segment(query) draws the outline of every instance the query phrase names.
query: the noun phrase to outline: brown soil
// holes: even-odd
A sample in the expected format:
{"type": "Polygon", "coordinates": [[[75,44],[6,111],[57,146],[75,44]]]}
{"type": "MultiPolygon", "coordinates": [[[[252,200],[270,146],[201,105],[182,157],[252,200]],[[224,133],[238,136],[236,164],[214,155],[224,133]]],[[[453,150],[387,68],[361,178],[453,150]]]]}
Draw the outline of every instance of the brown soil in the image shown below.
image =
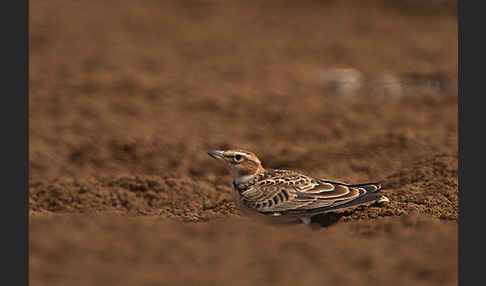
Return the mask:
{"type": "Polygon", "coordinates": [[[452,1],[342,1],[141,1],[51,1],[30,1],[30,280],[32,285],[295,285],[457,285],[457,232],[458,210],[457,150],[457,34],[456,2],[452,1]],[[354,183],[383,180],[386,194],[392,201],[385,206],[367,205],[316,218],[315,226],[267,226],[244,218],[231,202],[229,173],[205,153],[209,150],[228,147],[252,150],[262,158],[266,167],[299,169],[315,176],[354,183]],[[386,98],[367,96],[336,97],[319,79],[319,73],[330,68],[355,68],[371,79],[390,74],[443,75],[450,84],[445,90],[386,98]]]}

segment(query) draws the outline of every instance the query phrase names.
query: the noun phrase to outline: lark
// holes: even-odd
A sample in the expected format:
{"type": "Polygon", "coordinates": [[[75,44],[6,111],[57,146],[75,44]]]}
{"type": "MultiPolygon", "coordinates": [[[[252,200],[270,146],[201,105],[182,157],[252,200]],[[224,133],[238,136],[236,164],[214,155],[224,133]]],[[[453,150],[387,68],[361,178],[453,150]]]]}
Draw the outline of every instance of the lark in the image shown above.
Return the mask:
{"type": "Polygon", "coordinates": [[[382,187],[379,183],[349,184],[319,178],[315,178],[294,170],[264,169],[260,160],[254,153],[242,150],[214,150],[207,153],[212,157],[221,161],[227,166],[233,178],[232,185],[232,193],[233,199],[238,208],[246,215],[255,216],[265,219],[269,222],[284,222],[289,223],[293,222],[311,224],[313,216],[324,213],[362,204],[369,202],[385,203],[390,200],[380,193],[382,187]]]}

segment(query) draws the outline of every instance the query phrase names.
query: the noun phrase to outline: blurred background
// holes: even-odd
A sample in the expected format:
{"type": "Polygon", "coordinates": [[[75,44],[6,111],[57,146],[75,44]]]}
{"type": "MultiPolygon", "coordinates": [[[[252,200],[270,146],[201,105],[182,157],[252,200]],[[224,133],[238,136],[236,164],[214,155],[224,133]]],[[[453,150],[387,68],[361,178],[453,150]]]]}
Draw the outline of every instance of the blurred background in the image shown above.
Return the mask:
{"type": "Polygon", "coordinates": [[[457,285],[457,72],[458,66],[457,1],[380,0],[276,1],[110,1],[48,1],[30,1],[30,277],[32,285],[280,285],[338,283],[345,285],[457,285]],[[231,179],[226,170],[205,152],[221,148],[241,148],[257,153],[267,168],[291,168],[329,179],[355,183],[385,180],[385,194],[393,201],[385,207],[362,206],[344,213],[336,225],[311,229],[301,227],[277,228],[256,224],[243,218],[230,200],[231,179]]]}

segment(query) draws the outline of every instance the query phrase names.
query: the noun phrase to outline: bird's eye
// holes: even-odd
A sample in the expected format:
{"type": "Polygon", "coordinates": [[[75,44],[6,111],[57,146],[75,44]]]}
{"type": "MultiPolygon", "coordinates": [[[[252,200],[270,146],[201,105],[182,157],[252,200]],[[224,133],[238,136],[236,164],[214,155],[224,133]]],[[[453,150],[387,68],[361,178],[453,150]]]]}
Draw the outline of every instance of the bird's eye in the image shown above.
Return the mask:
{"type": "Polygon", "coordinates": [[[242,155],[236,154],[238,155],[234,155],[236,156],[234,157],[236,161],[240,161],[242,159],[242,155]]]}

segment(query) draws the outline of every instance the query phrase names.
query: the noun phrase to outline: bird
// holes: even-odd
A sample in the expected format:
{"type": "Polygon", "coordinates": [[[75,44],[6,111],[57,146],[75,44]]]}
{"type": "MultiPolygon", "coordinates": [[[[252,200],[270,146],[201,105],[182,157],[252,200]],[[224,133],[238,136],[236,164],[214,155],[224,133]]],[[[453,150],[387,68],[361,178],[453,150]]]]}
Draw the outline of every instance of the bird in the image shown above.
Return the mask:
{"type": "Polygon", "coordinates": [[[207,152],[210,156],[224,163],[229,170],[233,178],[232,183],[232,197],[235,204],[245,215],[258,217],[270,223],[301,223],[311,225],[313,216],[370,202],[386,203],[390,200],[381,193],[382,185],[378,183],[350,184],[313,177],[298,171],[283,169],[264,169],[260,160],[254,153],[243,150],[214,150],[207,152]]]}

